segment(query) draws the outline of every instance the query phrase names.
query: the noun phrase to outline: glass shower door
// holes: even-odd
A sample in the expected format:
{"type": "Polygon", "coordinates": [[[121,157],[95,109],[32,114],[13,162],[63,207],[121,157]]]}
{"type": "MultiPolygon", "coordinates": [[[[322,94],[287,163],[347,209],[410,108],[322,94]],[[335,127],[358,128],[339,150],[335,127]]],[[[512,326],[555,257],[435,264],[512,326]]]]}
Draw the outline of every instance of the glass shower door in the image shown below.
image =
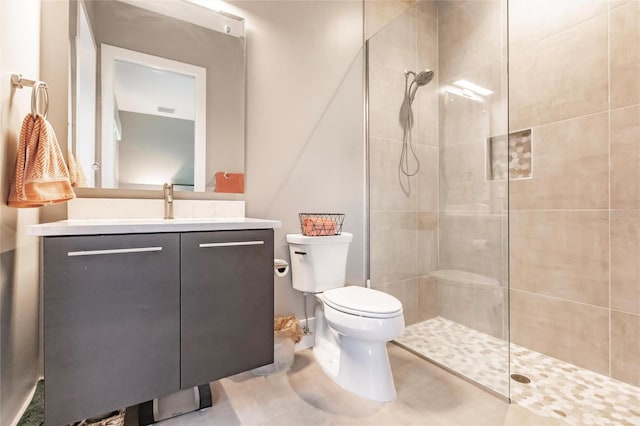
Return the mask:
{"type": "Polygon", "coordinates": [[[509,396],[508,252],[508,179],[510,147],[516,150],[514,137],[508,138],[506,27],[506,0],[484,1],[420,1],[412,5],[365,2],[366,35],[368,54],[368,138],[370,245],[370,276],[372,287],[392,294],[402,302],[407,326],[398,343],[413,352],[472,380],[505,397],[509,396]]]}

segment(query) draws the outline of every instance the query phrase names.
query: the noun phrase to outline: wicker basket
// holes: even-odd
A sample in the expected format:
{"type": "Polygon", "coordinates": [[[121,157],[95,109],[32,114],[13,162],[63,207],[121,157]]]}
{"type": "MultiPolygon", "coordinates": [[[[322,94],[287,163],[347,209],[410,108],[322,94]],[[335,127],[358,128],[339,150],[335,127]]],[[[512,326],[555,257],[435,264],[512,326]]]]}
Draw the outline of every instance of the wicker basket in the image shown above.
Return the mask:
{"type": "Polygon", "coordinates": [[[100,419],[88,419],[76,424],[75,426],[124,426],[126,410],[122,408],[122,410],[111,413],[106,418],[100,419]]]}
{"type": "Polygon", "coordinates": [[[342,231],[342,226],[345,215],[336,213],[299,213],[302,234],[306,236],[323,236],[340,235],[342,231]]]}

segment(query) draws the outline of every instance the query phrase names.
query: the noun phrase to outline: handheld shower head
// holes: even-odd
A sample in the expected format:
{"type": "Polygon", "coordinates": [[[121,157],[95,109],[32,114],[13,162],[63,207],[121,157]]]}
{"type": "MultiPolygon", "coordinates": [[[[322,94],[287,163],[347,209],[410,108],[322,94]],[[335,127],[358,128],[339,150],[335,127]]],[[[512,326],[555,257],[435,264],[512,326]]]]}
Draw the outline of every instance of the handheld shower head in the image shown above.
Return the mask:
{"type": "Polygon", "coordinates": [[[414,74],[414,78],[409,87],[409,97],[412,102],[416,92],[418,88],[427,84],[432,80],[434,76],[434,72],[431,70],[426,70],[416,73],[409,71],[404,74],[407,76],[410,74],[414,74]]]}

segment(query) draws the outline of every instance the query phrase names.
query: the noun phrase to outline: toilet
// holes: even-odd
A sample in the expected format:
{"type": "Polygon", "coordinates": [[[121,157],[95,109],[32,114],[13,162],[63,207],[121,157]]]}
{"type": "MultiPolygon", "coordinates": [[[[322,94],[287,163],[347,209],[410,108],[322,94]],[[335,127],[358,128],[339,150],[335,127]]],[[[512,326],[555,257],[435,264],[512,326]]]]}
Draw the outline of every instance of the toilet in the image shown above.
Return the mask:
{"type": "Polygon", "coordinates": [[[316,360],[326,374],[344,389],[366,399],[383,402],[394,401],[396,392],[386,346],[387,342],[400,336],[404,328],[404,316],[401,302],[391,295],[375,290],[358,286],[345,286],[346,266],[349,245],[353,238],[352,234],[344,233],[334,236],[307,236],[300,234],[287,234],[287,240],[290,251],[293,288],[306,294],[315,294],[317,302],[315,309],[315,340],[313,351],[316,360]]]}

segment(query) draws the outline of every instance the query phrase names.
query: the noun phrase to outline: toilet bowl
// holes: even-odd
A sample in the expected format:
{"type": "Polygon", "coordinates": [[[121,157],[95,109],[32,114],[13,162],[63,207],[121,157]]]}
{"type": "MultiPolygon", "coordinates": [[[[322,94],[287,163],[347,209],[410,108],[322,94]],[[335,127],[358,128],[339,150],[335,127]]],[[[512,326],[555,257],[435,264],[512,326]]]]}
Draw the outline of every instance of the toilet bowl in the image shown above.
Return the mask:
{"type": "Polygon", "coordinates": [[[344,286],[345,281],[348,246],[352,238],[352,234],[344,233],[336,236],[311,237],[298,234],[286,235],[290,247],[292,280],[294,289],[316,295],[315,320],[316,326],[313,353],[322,370],[339,385],[346,390],[367,399],[384,402],[392,401],[397,397],[386,346],[387,342],[400,336],[404,328],[404,319],[401,301],[390,295],[373,289],[356,286],[344,286]]]}

